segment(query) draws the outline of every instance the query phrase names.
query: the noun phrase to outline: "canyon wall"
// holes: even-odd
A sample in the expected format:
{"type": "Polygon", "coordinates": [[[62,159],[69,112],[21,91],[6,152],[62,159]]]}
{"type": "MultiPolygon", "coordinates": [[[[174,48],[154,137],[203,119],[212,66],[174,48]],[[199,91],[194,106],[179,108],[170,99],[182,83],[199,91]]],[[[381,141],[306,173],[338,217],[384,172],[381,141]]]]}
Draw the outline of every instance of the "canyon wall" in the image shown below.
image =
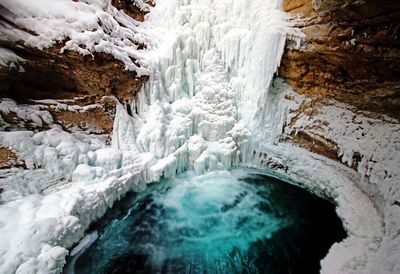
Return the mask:
{"type": "MultiPolygon", "coordinates": [[[[127,69],[124,63],[110,54],[99,52],[84,55],[74,50],[67,50],[63,49],[69,41],[68,37],[50,47],[34,47],[22,40],[13,41],[10,37],[4,36],[0,41],[0,48],[11,51],[20,57],[20,66],[12,63],[0,65],[0,98],[10,98],[19,104],[39,105],[40,109],[49,111],[55,123],[61,125],[64,130],[80,129],[87,133],[102,134],[111,134],[115,112],[116,99],[121,102],[130,102],[134,100],[138,91],[147,80],[148,76],[140,76],[134,71],[127,69]],[[66,103],[63,108],[57,107],[58,102],[66,103]],[[79,111],[73,109],[78,105],[79,111]]],[[[0,110],[1,119],[5,129],[11,129],[24,128],[40,130],[49,128],[44,121],[40,127],[32,127],[33,122],[27,117],[18,117],[17,111],[0,110]]],[[[1,30],[5,32],[10,28],[14,32],[25,32],[33,36],[40,37],[32,30],[28,30],[22,25],[18,24],[17,16],[2,6],[0,6],[0,18],[1,30]]],[[[113,0],[112,5],[118,9],[122,10],[137,21],[143,21],[147,11],[142,10],[127,0],[113,0]]],[[[140,49],[147,45],[134,41],[140,49]]]]}
{"type": "MultiPolygon", "coordinates": [[[[43,3],[51,5],[52,1],[37,0],[44,12],[24,17],[26,9],[20,10],[18,21],[2,7],[0,36],[4,30],[30,39],[0,39],[0,58],[10,50],[19,55],[0,70],[0,150],[0,202],[15,202],[15,208],[34,208],[32,216],[16,215],[0,229],[10,232],[10,241],[2,244],[7,264],[0,263],[0,269],[26,270],[37,266],[48,250],[48,233],[42,230],[36,246],[19,222],[32,223],[34,219],[40,227],[47,217],[62,216],[54,222],[58,227],[51,243],[65,249],[55,251],[56,267],[62,268],[67,250],[82,236],[86,228],[120,197],[130,190],[141,190],[147,182],[156,181],[162,176],[172,176],[192,166],[201,172],[211,169],[230,167],[249,158],[259,167],[270,166],[302,179],[303,186],[310,182],[309,190],[324,192],[338,204],[337,209],[350,236],[345,242],[334,246],[335,252],[329,257],[333,265],[325,263],[325,269],[344,267],[341,271],[347,273],[384,273],[398,273],[400,265],[396,252],[400,244],[400,190],[399,183],[400,141],[399,114],[398,5],[393,1],[380,2],[364,1],[285,1],[284,8],[292,14],[292,21],[305,35],[300,48],[294,49],[289,41],[278,74],[293,87],[295,93],[277,78],[269,92],[259,96],[259,91],[268,86],[278,65],[285,40],[286,23],[284,14],[278,8],[275,15],[279,28],[268,29],[273,35],[262,36],[271,20],[269,2],[260,0],[253,7],[245,1],[222,2],[214,9],[198,10],[196,5],[186,8],[192,1],[182,1],[175,7],[168,1],[160,2],[147,19],[153,24],[136,28],[148,10],[139,7],[152,4],[141,0],[85,1],[58,1],[81,12],[85,22],[75,22],[68,11],[62,9],[59,14],[43,3]],[[263,113],[257,117],[262,122],[251,130],[258,131],[263,147],[251,144],[250,132],[235,120],[237,103],[244,103],[250,121],[261,108],[263,113]],[[167,45],[154,60],[147,62],[141,52],[155,50],[153,42],[167,45]],[[227,77],[226,69],[230,61],[241,66],[241,79],[227,77]],[[73,31],[71,37],[42,23],[51,20],[73,31]],[[228,12],[231,3],[238,5],[242,21],[228,12]],[[29,26],[39,24],[43,29],[40,35],[13,22],[29,26]],[[13,237],[31,246],[18,245],[18,257],[13,253],[13,237]],[[135,101],[137,93],[139,102],[126,109],[115,102],[135,101]],[[115,117],[114,146],[107,143],[115,117]],[[236,36],[226,31],[239,25],[245,28],[236,36]],[[381,223],[385,223],[385,243],[381,245],[381,223]],[[258,16],[248,30],[247,21],[254,13],[258,16]],[[138,94],[139,89],[146,80],[151,75],[147,88],[138,94]],[[223,40],[229,42],[213,49],[209,46],[223,40]],[[37,193],[34,203],[22,197],[37,193]],[[186,100],[196,83],[197,95],[186,100]],[[146,31],[155,26],[156,32],[146,37],[146,31]],[[321,157],[297,147],[296,144],[325,157],[321,157]],[[274,131],[272,141],[266,141],[269,131],[274,131]],[[206,14],[209,22],[205,25],[200,14],[206,14]],[[259,4],[267,8],[266,13],[259,12],[259,4]],[[48,46],[28,44],[37,40],[48,46]],[[223,36],[213,35],[211,26],[216,26],[215,31],[223,36]],[[204,70],[197,70],[198,63],[206,65],[204,70]],[[260,98],[257,109],[253,108],[256,98],[260,98]],[[336,260],[338,254],[343,254],[341,262],[336,260]],[[202,46],[211,54],[203,55],[202,46]],[[368,195],[362,195],[355,184],[368,195]],[[375,202],[379,215],[369,199],[375,202]],[[255,52],[242,51],[242,46],[255,52]],[[60,210],[55,213],[47,208],[60,210]]],[[[33,7],[25,0],[13,0],[18,4],[33,7]]]]}
{"type": "Polygon", "coordinates": [[[296,26],[300,27],[305,36],[301,49],[297,50],[287,48],[283,57],[279,74],[299,93],[321,100],[329,98],[354,106],[359,110],[365,110],[398,118],[400,117],[400,6],[396,0],[382,1],[362,0],[356,1],[324,0],[285,0],[283,4],[284,10],[290,13],[294,19],[296,26]]]}
{"type": "MultiPolygon", "coordinates": [[[[305,34],[299,49],[291,48],[290,40],[285,50],[279,71],[279,75],[299,94],[304,95],[311,100],[303,104],[299,112],[312,117],[318,108],[329,105],[331,100],[343,103],[355,113],[361,113],[366,116],[384,121],[394,117],[394,122],[400,118],[400,6],[398,1],[374,1],[370,0],[350,1],[328,0],[284,0],[282,8],[291,15],[292,23],[305,34]]],[[[324,136],[311,136],[310,132],[304,129],[297,132],[296,136],[292,136],[295,142],[312,150],[333,159],[340,160],[340,153],[337,144],[324,136]]],[[[352,166],[356,169],[359,155],[355,155],[352,166]]],[[[319,128],[325,127],[317,122],[312,127],[319,128]]]]}
{"type": "Polygon", "coordinates": [[[308,150],[342,163],[356,171],[360,176],[355,183],[371,199],[381,215],[385,228],[384,235],[374,256],[366,261],[368,273],[397,273],[399,269],[400,223],[400,149],[398,145],[400,141],[400,6],[399,1],[363,0],[353,1],[327,0],[285,0],[282,7],[290,14],[292,23],[302,31],[304,35],[300,48],[292,48],[289,38],[278,74],[295,90],[295,96],[303,98],[299,107],[291,111],[293,119],[285,125],[284,133],[280,141],[293,143],[308,150]]]}

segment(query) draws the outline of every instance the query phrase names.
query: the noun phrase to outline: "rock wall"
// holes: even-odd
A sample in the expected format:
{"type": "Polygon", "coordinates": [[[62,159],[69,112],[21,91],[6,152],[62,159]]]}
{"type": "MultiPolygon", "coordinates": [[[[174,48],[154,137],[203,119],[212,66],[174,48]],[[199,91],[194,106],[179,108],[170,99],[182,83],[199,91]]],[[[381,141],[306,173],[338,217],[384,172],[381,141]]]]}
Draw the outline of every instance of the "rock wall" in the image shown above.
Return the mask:
{"type": "Polygon", "coordinates": [[[299,51],[287,48],[283,57],[279,73],[297,92],[319,100],[332,98],[353,106],[360,110],[366,110],[381,114],[385,114],[395,118],[400,118],[400,7],[399,1],[367,0],[352,1],[328,0],[284,0],[283,9],[292,15],[293,21],[306,36],[299,51]]]}
{"type": "MultiPolygon", "coordinates": [[[[293,49],[288,42],[278,74],[298,93],[305,95],[309,100],[303,103],[297,114],[312,117],[316,116],[317,110],[323,106],[330,105],[332,100],[346,104],[356,113],[384,121],[387,116],[395,119],[391,122],[396,123],[400,117],[400,2],[391,0],[387,1],[362,0],[358,1],[320,0],[283,0],[283,9],[291,14],[293,24],[300,29],[304,34],[300,49],[293,49]]],[[[319,136],[303,128],[295,131],[291,137],[294,142],[312,151],[326,156],[332,159],[341,161],[342,157],[339,146],[321,133],[319,136]]],[[[360,155],[356,150],[351,168],[357,169],[360,155]]],[[[315,120],[314,129],[323,128],[328,125],[318,124],[318,119],[315,120]]]]}
{"type": "MultiPolygon", "coordinates": [[[[94,108],[90,107],[85,111],[81,108],[79,112],[50,107],[46,109],[53,115],[54,122],[61,125],[66,130],[76,127],[86,130],[90,128],[96,130],[89,130],[89,133],[112,133],[112,122],[115,110],[115,103],[110,96],[114,96],[121,102],[131,101],[135,99],[137,93],[148,78],[147,76],[138,76],[136,72],[127,70],[124,63],[107,54],[95,52],[85,56],[75,51],[61,51],[66,41],[59,42],[54,47],[40,49],[27,46],[23,41],[11,42],[5,36],[0,41],[0,47],[10,50],[23,59],[22,67],[16,66],[12,67],[0,66],[0,98],[10,98],[21,104],[38,104],[33,100],[51,99],[68,101],[68,105],[77,105],[81,107],[92,105],[98,105],[94,108]]],[[[116,0],[111,3],[117,8],[139,21],[143,21],[146,12],[135,6],[132,1],[124,1],[116,0]]],[[[8,22],[5,15],[7,11],[0,6],[0,23],[12,24],[14,28],[34,34],[33,31],[24,29],[12,22],[8,22]]],[[[13,114],[0,112],[1,118],[10,125],[20,123],[10,118],[13,114]]],[[[145,47],[145,44],[138,47],[145,47]]]]}
{"type": "Polygon", "coordinates": [[[297,96],[303,98],[298,108],[292,111],[293,120],[285,126],[281,141],[293,143],[306,149],[339,162],[357,171],[360,176],[356,183],[358,188],[369,197],[381,216],[385,227],[383,239],[379,242],[379,248],[373,251],[374,255],[360,264],[364,270],[352,271],[342,269],[340,272],[359,273],[398,273],[400,269],[399,249],[400,243],[400,184],[400,146],[400,48],[400,2],[393,0],[359,0],[355,1],[325,0],[283,0],[283,9],[291,14],[293,24],[305,34],[300,49],[292,49],[290,40],[283,56],[279,74],[294,90],[297,96]]]}
{"type": "Polygon", "coordinates": [[[137,77],[135,73],[124,69],[124,66],[121,61],[115,60],[112,56],[96,53],[91,56],[85,56],[73,51],[68,51],[64,53],[60,53],[61,44],[54,47],[42,50],[24,47],[20,47],[20,45],[7,45],[7,49],[11,49],[26,61],[23,64],[24,72],[18,72],[4,68],[0,72],[0,96],[11,98],[18,100],[35,99],[68,99],[81,96],[93,96],[100,97],[108,95],[114,95],[121,101],[129,100],[133,99],[137,91],[141,88],[142,84],[146,81],[147,77],[137,77]]]}

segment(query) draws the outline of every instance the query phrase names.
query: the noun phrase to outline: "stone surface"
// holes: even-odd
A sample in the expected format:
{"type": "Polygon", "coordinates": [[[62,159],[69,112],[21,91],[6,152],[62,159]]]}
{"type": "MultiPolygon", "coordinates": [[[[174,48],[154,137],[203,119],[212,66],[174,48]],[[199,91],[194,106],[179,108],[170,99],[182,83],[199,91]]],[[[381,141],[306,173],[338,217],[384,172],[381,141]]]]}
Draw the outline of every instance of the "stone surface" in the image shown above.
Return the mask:
{"type": "Polygon", "coordinates": [[[8,45],[13,51],[26,60],[23,66],[26,72],[16,72],[5,68],[0,70],[0,97],[6,97],[21,101],[28,99],[66,99],[86,95],[97,96],[114,95],[121,101],[131,100],[135,98],[136,93],[147,79],[145,76],[139,77],[133,72],[125,70],[122,62],[116,60],[111,56],[97,53],[92,56],[83,56],[76,52],[72,51],[68,51],[64,53],[60,53],[61,45],[48,49],[41,50],[13,45],[8,45]]]}
{"type": "MultiPolygon", "coordinates": [[[[5,147],[0,147],[0,169],[7,169],[13,167],[25,167],[26,169],[25,163],[17,157],[16,153],[10,149],[5,147]]],[[[1,191],[0,189],[0,193],[1,195],[1,191]]]]}
{"type": "Polygon", "coordinates": [[[330,0],[326,1],[296,0],[285,0],[283,5],[284,9],[292,14],[305,36],[301,49],[297,50],[287,48],[283,57],[279,73],[297,92],[316,98],[333,98],[339,101],[355,106],[361,110],[368,110],[400,119],[400,2],[394,0],[386,1],[381,0],[349,1],[330,0]]]}
{"type": "Polygon", "coordinates": [[[55,123],[61,125],[64,130],[70,132],[78,130],[90,134],[111,134],[113,127],[113,123],[115,112],[116,100],[107,96],[101,97],[97,96],[91,97],[88,96],[81,99],[76,99],[69,103],[71,106],[78,104],[84,108],[77,111],[64,110],[50,104],[47,109],[52,116],[55,123]]]}
{"type": "MultiPolygon", "coordinates": [[[[6,67],[0,67],[0,98],[10,98],[21,104],[38,104],[32,100],[49,99],[61,100],[70,99],[69,105],[78,105],[82,107],[90,105],[98,105],[83,111],[73,111],[56,108],[50,104],[44,110],[49,111],[55,123],[61,125],[63,129],[69,131],[78,129],[88,133],[105,134],[111,133],[116,101],[111,97],[115,96],[121,103],[135,100],[137,93],[148,79],[147,75],[139,77],[135,72],[126,70],[124,64],[110,55],[100,53],[84,56],[74,51],[66,51],[61,54],[61,49],[64,45],[64,41],[50,48],[46,48],[41,50],[25,46],[23,42],[11,43],[4,41],[0,41],[0,46],[11,50],[24,59],[22,72],[19,68],[10,69],[6,67]]],[[[50,127],[45,123],[39,127],[30,121],[17,116],[15,112],[0,113],[0,118],[12,128],[36,130],[45,130],[50,127]]],[[[112,0],[113,5],[138,21],[143,21],[146,11],[142,11],[128,0],[112,0]]]]}
{"type": "MultiPolygon", "coordinates": [[[[144,21],[144,17],[146,13],[146,12],[141,11],[136,5],[132,5],[133,0],[112,0],[112,5],[118,9],[123,10],[127,14],[136,20],[142,22],[144,21]]],[[[144,2],[153,6],[154,4],[152,0],[145,0],[144,2]]]]}

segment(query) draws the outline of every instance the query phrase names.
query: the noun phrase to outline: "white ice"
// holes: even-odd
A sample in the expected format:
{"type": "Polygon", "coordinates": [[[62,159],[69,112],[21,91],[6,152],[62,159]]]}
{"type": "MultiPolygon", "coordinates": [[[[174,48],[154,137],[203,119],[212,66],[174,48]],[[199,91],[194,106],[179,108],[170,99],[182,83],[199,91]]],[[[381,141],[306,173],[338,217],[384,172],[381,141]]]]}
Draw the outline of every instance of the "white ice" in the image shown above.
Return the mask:
{"type": "Polygon", "coordinates": [[[15,69],[19,72],[25,72],[25,71],[22,65],[21,65],[25,60],[10,50],[2,47],[0,47],[0,67],[5,67],[11,69],[15,69]]]}
{"type": "MultiPolygon", "coordinates": [[[[363,177],[350,168],[280,141],[285,127],[294,118],[291,111],[299,107],[304,98],[296,95],[279,79],[273,81],[285,44],[286,35],[297,36],[297,32],[288,26],[287,17],[280,9],[280,1],[184,0],[158,0],[154,9],[138,0],[136,4],[151,11],[142,25],[112,7],[109,0],[90,0],[77,2],[66,0],[30,2],[19,0],[8,2],[6,7],[18,15],[18,22],[23,26],[33,26],[38,36],[5,29],[6,34],[38,48],[51,46],[69,36],[66,48],[88,55],[95,51],[109,53],[117,59],[124,61],[127,68],[149,75],[150,79],[139,93],[137,101],[117,107],[111,148],[103,139],[78,133],[71,134],[54,125],[49,131],[0,132],[0,145],[11,147],[28,164],[28,170],[12,170],[0,184],[5,190],[1,197],[8,202],[0,206],[0,273],[60,273],[68,250],[82,238],[89,224],[104,214],[108,207],[130,190],[139,191],[148,183],[191,169],[200,174],[212,169],[224,169],[242,165],[265,169],[272,167],[287,174],[304,187],[320,195],[334,200],[349,236],[341,243],[334,245],[322,263],[322,273],[367,273],[377,265],[372,262],[384,256],[388,272],[396,272],[400,264],[390,249],[398,250],[399,238],[396,234],[396,226],[387,226],[388,232],[383,230],[383,223],[394,220],[399,213],[394,205],[384,221],[371,200],[356,186],[363,177]],[[133,40],[148,44],[147,50],[138,51],[133,40]],[[390,242],[387,235],[392,235],[395,240],[390,242]],[[380,244],[382,239],[389,243],[385,246],[380,244]],[[290,95],[293,99],[288,101],[285,95],[290,95]],[[125,108],[130,107],[130,116],[125,108]],[[140,67],[131,60],[136,59],[140,67]]],[[[346,162],[350,158],[352,148],[363,143],[364,139],[353,140],[351,147],[339,135],[344,130],[339,123],[322,132],[340,145],[346,162]]],[[[375,149],[382,159],[380,149],[396,139],[396,129],[392,129],[375,149]]],[[[38,115],[37,110],[23,109],[19,115],[36,114],[39,120],[47,119],[44,113],[38,115]]],[[[396,164],[391,161],[382,163],[384,170],[398,171],[396,164]]],[[[394,182],[381,189],[398,195],[399,191],[393,189],[397,177],[391,177],[394,182]]],[[[329,108],[320,115],[326,120],[332,112],[329,108]]],[[[307,126],[307,121],[298,119],[298,127],[307,126]]],[[[348,113],[339,105],[344,114],[336,119],[342,120],[348,113]]],[[[348,134],[353,137],[358,130],[349,130],[348,134]]],[[[381,128],[374,127],[371,131],[381,132],[381,128]]],[[[377,177],[376,184],[382,184],[381,177],[377,177]]],[[[390,157],[395,162],[396,151],[390,157]]],[[[4,108],[14,103],[7,101],[4,108]]]]}

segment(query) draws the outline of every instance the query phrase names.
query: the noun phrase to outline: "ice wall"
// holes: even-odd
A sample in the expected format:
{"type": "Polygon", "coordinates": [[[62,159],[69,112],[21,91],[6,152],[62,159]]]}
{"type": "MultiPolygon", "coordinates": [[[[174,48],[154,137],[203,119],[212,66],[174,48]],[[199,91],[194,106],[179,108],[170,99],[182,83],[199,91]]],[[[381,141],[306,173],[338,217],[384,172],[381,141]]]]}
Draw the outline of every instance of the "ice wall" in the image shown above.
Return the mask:
{"type": "Polygon", "coordinates": [[[133,103],[131,122],[126,123],[126,117],[121,108],[116,114],[113,146],[118,148],[132,140],[137,151],[153,153],[157,159],[169,159],[160,162],[173,162],[172,156],[179,150],[189,160],[184,168],[192,168],[200,172],[212,168],[228,168],[246,158],[253,139],[274,140],[274,135],[263,123],[270,115],[267,108],[268,92],[284,49],[286,35],[289,30],[286,16],[280,9],[280,1],[211,0],[205,1],[170,0],[157,2],[142,26],[147,35],[154,35],[152,50],[146,57],[150,65],[150,79],[139,95],[137,102],[133,103]],[[135,124],[136,128],[128,125],[135,124]]]}

